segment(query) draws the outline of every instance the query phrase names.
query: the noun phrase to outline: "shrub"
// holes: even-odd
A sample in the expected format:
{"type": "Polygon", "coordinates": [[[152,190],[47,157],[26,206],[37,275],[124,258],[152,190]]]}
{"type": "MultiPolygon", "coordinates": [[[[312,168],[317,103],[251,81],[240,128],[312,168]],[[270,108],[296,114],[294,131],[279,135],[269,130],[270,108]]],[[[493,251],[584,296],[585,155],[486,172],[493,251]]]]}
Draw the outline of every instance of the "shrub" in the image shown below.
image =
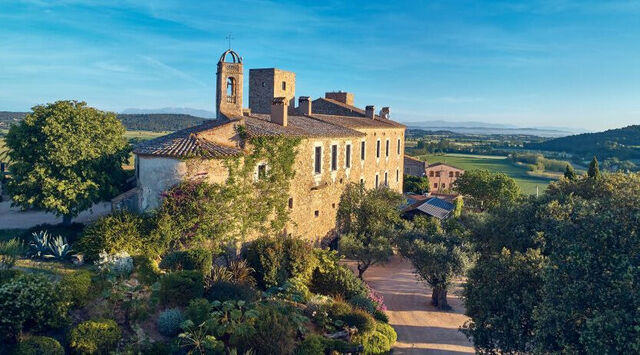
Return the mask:
{"type": "Polygon", "coordinates": [[[292,322],[288,316],[269,306],[263,306],[258,309],[258,315],[255,325],[255,334],[249,339],[250,345],[256,351],[256,355],[287,354],[293,353],[295,346],[295,340],[296,330],[292,322]]]}
{"type": "Polygon", "coordinates": [[[99,255],[99,258],[95,263],[100,271],[112,277],[128,277],[133,270],[133,260],[127,252],[124,251],[113,254],[109,254],[105,252],[101,252],[99,255]]]}
{"type": "Polygon", "coordinates": [[[312,246],[308,242],[301,239],[290,237],[271,237],[265,236],[255,240],[254,242],[250,244],[246,252],[246,259],[250,266],[255,270],[256,276],[256,280],[259,286],[266,289],[275,286],[279,286],[289,279],[295,277],[306,280],[310,277],[311,272],[315,266],[316,261],[312,246]]]}
{"type": "Polygon", "coordinates": [[[143,216],[126,211],[118,211],[118,212],[102,217],[90,225],[86,227],[79,241],[74,246],[75,249],[84,253],[87,260],[92,261],[98,259],[100,252],[105,251],[110,254],[125,251],[131,254],[145,253],[158,254],[157,245],[147,237],[149,233],[148,223],[143,216]]]}
{"type": "Polygon", "coordinates": [[[347,301],[355,308],[361,309],[373,315],[376,310],[376,305],[372,300],[367,297],[360,295],[356,295],[347,301]]]}
{"type": "Polygon", "coordinates": [[[184,319],[182,312],[179,309],[176,308],[172,309],[168,309],[160,313],[157,320],[157,327],[159,332],[163,335],[171,337],[177,335],[180,329],[180,325],[184,319]]]}
{"type": "Polygon", "coordinates": [[[92,276],[90,272],[86,270],[81,270],[65,275],[60,281],[57,286],[60,297],[67,302],[75,306],[83,305],[86,301],[88,297],[91,284],[91,280],[92,276]]]}
{"type": "Polygon", "coordinates": [[[41,331],[62,326],[67,318],[67,308],[60,299],[53,284],[47,277],[37,274],[22,274],[0,286],[0,336],[4,336],[10,340],[14,340],[24,331],[41,331]]]}
{"type": "Polygon", "coordinates": [[[146,285],[151,285],[155,283],[160,278],[161,274],[158,264],[155,260],[148,256],[139,255],[133,257],[133,262],[134,270],[137,275],[137,279],[141,282],[146,285]]]}
{"type": "Polygon", "coordinates": [[[272,287],[266,291],[266,297],[277,297],[299,303],[303,303],[307,302],[311,295],[309,290],[306,284],[301,279],[297,278],[292,278],[287,281],[281,286],[277,287],[272,287]]]}
{"type": "Polygon", "coordinates": [[[201,273],[197,271],[178,271],[165,275],[160,282],[159,297],[162,304],[169,305],[186,306],[192,299],[202,297],[204,292],[203,283],[203,277],[201,273]]]}
{"type": "Polygon", "coordinates": [[[14,266],[16,261],[24,252],[24,246],[22,240],[16,238],[6,241],[0,241],[0,270],[5,270],[10,269],[14,266]]]}
{"type": "Polygon", "coordinates": [[[253,277],[254,269],[249,266],[246,260],[236,260],[230,262],[229,266],[213,265],[209,274],[206,278],[206,283],[210,285],[216,282],[229,282],[237,284],[246,284],[251,286],[255,286],[255,278],[253,277]]]}
{"type": "Polygon", "coordinates": [[[173,271],[186,270],[192,270],[199,271],[204,275],[209,275],[213,261],[213,256],[211,251],[203,248],[195,248],[187,250],[174,251],[166,255],[162,260],[160,264],[160,268],[173,271]]]}
{"type": "Polygon", "coordinates": [[[191,320],[194,324],[198,325],[206,321],[210,316],[212,310],[212,306],[207,299],[202,298],[198,298],[191,301],[185,312],[185,315],[187,319],[191,320]]]}
{"type": "Polygon", "coordinates": [[[327,347],[327,342],[323,336],[315,334],[311,334],[304,339],[297,347],[295,351],[295,355],[324,355],[327,347]]]}
{"type": "Polygon", "coordinates": [[[236,284],[229,282],[216,282],[209,287],[206,293],[206,298],[211,301],[220,301],[222,302],[230,300],[242,300],[249,303],[254,302],[258,299],[258,295],[257,291],[247,284],[236,284]]]}
{"type": "Polygon", "coordinates": [[[71,330],[69,340],[69,345],[73,352],[79,354],[106,354],[115,348],[121,336],[121,331],[117,324],[114,320],[106,319],[84,321],[71,330]]]}
{"type": "Polygon", "coordinates": [[[12,280],[18,276],[23,273],[19,270],[13,269],[1,269],[0,267],[0,286],[12,280]]]}
{"type": "Polygon", "coordinates": [[[55,339],[50,337],[40,336],[33,336],[21,341],[16,348],[14,355],[65,355],[64,349],[60,343],[55,339]]]}
{"type": "Polygon", "coordinates": [[[383,311],[377,310],[375,310],[375,311],[373,314],[374,319],[381,322],[388,323],[389,321],[388,315],[383,311]]]}
{"type": "Polygon", "coordinates": [[[310,289],[312,292],[317,293],[334,296],[341,296],[348,300],[356,295],[367,296],[367,290],[363,282],[355,276],[355,274],[347,267],[343,265],[336,265],[335,267],[331,267],[324,270],[317,268],[313,272],[310,289]]]}
{"type": "Polygon", "coordinates": [[[352,341],[362,344],[364,348],[363,354],[387,354],[396,341],[397,337],[395,330],[388,324],[377,322],[373,331],[368,333],[358,334],[352,338],[352,341]]]}
{"type": "Polygon", "coordinates": [[[356,309],[337,317],[340,320],[344,322],[348,326],[357,328],[359,333],[369,333],[375,329],[376,323],[373,317],[368,313],[360,309],[356,309]]]}
{"type": "Polygon", "coordinates": [[[331,304],[330,305],[327,310],[331,318],[339,318],[351,312],[352,308],[349,304],[345,302],[340,300],[337,300],[331,304]]]}

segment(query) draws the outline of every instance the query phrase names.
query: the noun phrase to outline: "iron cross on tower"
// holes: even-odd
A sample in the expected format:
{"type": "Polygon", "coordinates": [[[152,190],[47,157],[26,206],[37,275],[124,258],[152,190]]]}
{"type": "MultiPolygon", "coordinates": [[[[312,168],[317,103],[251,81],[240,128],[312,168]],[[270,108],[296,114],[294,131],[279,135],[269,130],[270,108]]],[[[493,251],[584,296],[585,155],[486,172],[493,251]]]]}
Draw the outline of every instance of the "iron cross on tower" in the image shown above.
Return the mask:
{"type": "Polygon", "coordinates": [[[232,39],[234,39],[230,33],[226,36],[226,38],[228,41],[228,49],[231,49],[231,43],[232,39]]]}

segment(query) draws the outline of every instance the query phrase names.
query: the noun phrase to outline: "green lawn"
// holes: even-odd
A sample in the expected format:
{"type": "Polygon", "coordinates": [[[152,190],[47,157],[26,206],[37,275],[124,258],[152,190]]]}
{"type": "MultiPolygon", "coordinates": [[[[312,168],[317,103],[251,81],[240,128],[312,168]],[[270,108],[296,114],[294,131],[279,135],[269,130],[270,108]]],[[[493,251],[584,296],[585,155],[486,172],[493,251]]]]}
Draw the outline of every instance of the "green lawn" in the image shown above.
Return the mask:
{"type": "Polygon", "coordinates": [[[422,159],[426,159],[429,164],[440,162],[449,164],[466,170],[475,169],[485,169],[494,172],[502,172],[508,175],[514,179],[525,194],[536,194],[536,185],[539,189],[541,194],[548,184],[555,179],[548,176],[537,176],[530,173],[527,167],[514,164],[503,156],[472,155],[460,154],[451,154],[439,155],[429,154],[418,156],[422,159]]]}

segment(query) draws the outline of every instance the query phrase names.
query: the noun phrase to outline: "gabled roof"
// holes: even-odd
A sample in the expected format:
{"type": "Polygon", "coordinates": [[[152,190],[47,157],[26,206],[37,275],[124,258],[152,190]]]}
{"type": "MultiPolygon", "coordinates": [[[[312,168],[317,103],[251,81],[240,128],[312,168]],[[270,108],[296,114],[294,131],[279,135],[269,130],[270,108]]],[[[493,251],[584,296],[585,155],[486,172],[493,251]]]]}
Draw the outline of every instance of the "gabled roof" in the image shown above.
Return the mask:
{"type": "Polygon", "coordinates": [[[225,119],[220,120],[209,120],[200,125],[177,131],[170,134],[146,141],[142,142],[135,146],[133,153],[141,155],[149,155],[165,157],[194,158],[194,157],[207,158],[218,158],[234,156],[241,154],[243,152],[238,148],[226,146],[213,143],[198,136],[198,133],[212,129],[231,122],[225,119]]]}
{"type": "Polygon", "coordinates": [[[366,134],[341,125],[333,124],[307,116],[288,115],[288,123],[286,127],[270,122],[270,115],[266,114],[253,114],[245,118],[248,133],[255,136],[266,135],[283,135],[301,137],[356,137],[363,136],[366,134]]]}
{"type": "Polygon", "coordinates": [[[423,163],[427,163],[426,162],[418,158],[413,157],[405,154],[404,157],[406,159],[414,161],[420,163],[425,164],[423,163]]]}
{"type": "Polygon", "coordinates": [[[313,101],[323,101],[349,110],[356,114],[353,116],[337,115],[314,113],[310,116],[320,119],[328,121],[331,123],[338,124],[351,128],[382,128],[386,127],[405,128],[406,126],[394,121],[380,117],[379,115],[374,115],[374,119],[366,117],[366,111],[359,108],[336,100],[325,98],[319,98],[313,101]]]}

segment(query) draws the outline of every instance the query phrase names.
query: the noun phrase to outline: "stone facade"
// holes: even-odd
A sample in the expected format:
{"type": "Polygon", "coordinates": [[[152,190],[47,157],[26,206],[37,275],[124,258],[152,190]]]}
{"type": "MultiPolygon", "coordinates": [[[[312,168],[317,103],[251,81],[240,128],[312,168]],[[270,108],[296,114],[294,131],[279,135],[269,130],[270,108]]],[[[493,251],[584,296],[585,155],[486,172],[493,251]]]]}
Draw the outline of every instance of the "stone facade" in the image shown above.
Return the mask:
{"type": "MultiPolygon", "coordinates": [[[[290,221],[286,227],[286,233],[317,241],[333,233],[336,223],[336,213],[342,192],[349,183],[363,183],[366,188],[387,187],[401,193],[403,180],[405,127],[389,119],[374,115],[367,117],[364,110],[330,99],[323,99],[319,107],[305,97],[301,102],[312,107],[295,107],[295,74],[277,69],[251,69],[250,74],[250,112],[242,112],[242,96],[237,96],[233,106],[224,105],[228,98],[219,86],[216,97],[221,111],[217,120],[141,143],[135,150],[139,210],[146,211],[160,206],[163,192],[184,179],[204,178],[211,183],[224,183],[229,175],[224,163],[225,158],[246,154],[250,146],[238,132],[238,126],[243,126],[247,137],[283,135],[301,138],[294,164],[295,175],[290,184],[289,199],[290,221]],[[290,115],[280,112],[277,119],[271,113],[276,103],[282,106],[283,99],[288,104],[290,115]]],[[[228,65],[237,63],[226,63],[218,68],[219,75],[229,76],[228,65]]],[[[354,99],[345,95],[346,102],[354,99]]]]}
{"type": "Polygon", "coordinates": [[[404,158],[404,174],[408,175],[421,177],[426,175],[426,171],[428,166],[428,163],[419,159],[405,155],[404,158]]]}
{"type": "Polygon", "coordinates": [[[295,108],[295,73],[274,68],[268,68],[266,69],[250,69],[249,74],[249,107],[252,113],[269,114],[271,110],[272,99],[276,97],[284,97],[288,104],[290,109],[295,108]]]}
{"type": "Polygon", "coordinates": [[[451,190],[454,182],[464,173],[464,170],[446,164],[440,163],[430,164],[426,169],[426,174],[429,179],[430,187],[431,191],[440,191],[451,190]]]}
{"type": "Polygon", "coordinates": [[[336,91],[338,92],[326,92],[325,94],[325,98],[334,100],[352,106],[354,106],[354,96],[352,93],[340,91],[336,91]]]}

